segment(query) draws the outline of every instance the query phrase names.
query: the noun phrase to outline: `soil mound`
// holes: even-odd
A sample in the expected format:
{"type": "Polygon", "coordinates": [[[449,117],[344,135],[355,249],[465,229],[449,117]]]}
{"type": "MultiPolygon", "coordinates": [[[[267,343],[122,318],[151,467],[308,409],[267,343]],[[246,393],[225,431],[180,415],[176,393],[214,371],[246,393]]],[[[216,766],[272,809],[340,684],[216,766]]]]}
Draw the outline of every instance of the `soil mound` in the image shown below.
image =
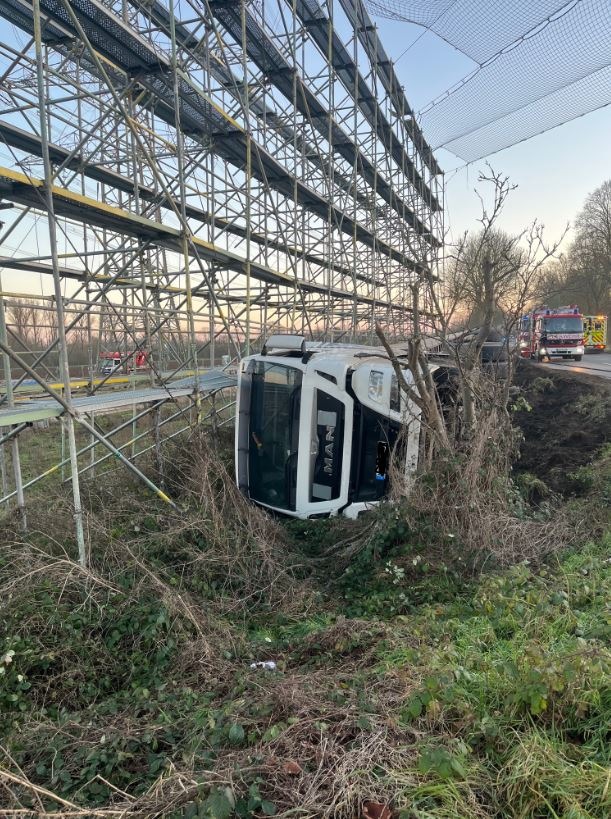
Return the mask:
{"type": "Polygon", "coordinates": [[[513,467],[517,473],[529,472],[540,478],[553,490],[565,494],[572,494],[575,487],[574,474],[577,469],[590,463],[610,439],[611,419],[611,385],[601,379],[539,367],[528,362],[520,362],[515,379],[532,410],[518,410],[515,419],[524,436],[520,449],[520,458],[513,467]]]}

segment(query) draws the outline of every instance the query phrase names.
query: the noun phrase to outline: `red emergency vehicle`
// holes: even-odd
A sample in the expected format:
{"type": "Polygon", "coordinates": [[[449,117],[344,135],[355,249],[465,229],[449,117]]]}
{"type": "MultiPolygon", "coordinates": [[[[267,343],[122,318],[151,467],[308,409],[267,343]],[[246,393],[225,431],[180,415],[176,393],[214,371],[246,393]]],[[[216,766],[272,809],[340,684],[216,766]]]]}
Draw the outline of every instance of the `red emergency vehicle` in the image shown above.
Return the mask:
{"type": "Polygon", "coordinates": [[[557,308],[539,307],[521,319],[519,337],[520,356],[540,361],[547,357],[550,360],[554,358],[572,359],[577,361],[581,360],[584,353],[584,319],[577,304],[557,308]]]}
{"type": "Polygon", "coordinates": [[[142,350],[138,350],[122,364],[122,354],[119,352],[104,352],[100,353],[101,365],[101,370],[102,374],[110,374],[121,371],[127,372],[131,372],[135,369],[146,369],[148,366],[148,353],[142,350]]]}

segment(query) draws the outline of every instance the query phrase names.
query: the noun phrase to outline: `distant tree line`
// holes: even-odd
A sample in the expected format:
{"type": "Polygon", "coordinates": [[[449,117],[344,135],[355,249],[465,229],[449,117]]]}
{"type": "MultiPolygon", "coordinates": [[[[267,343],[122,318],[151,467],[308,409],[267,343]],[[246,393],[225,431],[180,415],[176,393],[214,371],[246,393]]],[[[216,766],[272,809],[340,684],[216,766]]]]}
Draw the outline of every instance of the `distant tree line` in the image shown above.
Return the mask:
{"type": "MultiPolygon", "coordinates": [[[[89,348],[89,333],[87,319],[84,315],[67,334],[68,357],[72,375],[84,376],[91,361],[94,371],[99,371],[103,364],[102,354],[117,351],[123,355],[139,346],[146,350],[145,336],[141,328],[143,321],[138,321],[126,331],[122,324],[111,316],[103,316],[103,329],[100,333],[100,316],[93,316],[91,322],[91,352],[89,348]]],[[[36,298],[15,298],[5,300],[7,327],[10,346],[30,363],[58,338],[57,314],[52,306],[36,298]]],[[[153,337],[151,354],[155,369],[172,370],[184,364],[191,354],[187,328],[175,321],[168,324],[164,332],[153,337]]],[[[214,345],[214,362],[211,361],[212,349],[208,332],[196,333],[196,344],[199,349],[198,360],[200,366],[220,365],[225,356],[235,357],[235,347],[226,331],[216,334],[214,345]]],[[[45,358],[42,369],[47,376],[59,377],[59,354],[56,346],[45,358]]],[[[21,370],[13,364],[12,373],[14,377],[21,375],[21,370]]],[[[68,314],[67,321],[72,319],[74,315],[68,314]]],[[[0,380],[5,376],[0,371],[0,380]]]]}
{"type": "Polygon", "coordinates": [[[573,303],[577,303],[585,314],[609,314],[611,310],[611,180],[607,180],[588,196],[582,209],[575,221],[575,236],[566,254],[548,266],[541,285],[541,294],[544,301],[551,306],[573,303]]]}
{"type": "Polygon", "coordinates": [[[444,275],[444,301],[454,312],[453,324],[455,328],[480,326],[492,314],[494,324],[500,327],[514,326],[520,310],[543,303],[551,307],[576,303],[586,315],[611,314],[611,180],[608,180],[588,196],[574,223],[574,237],[566,252],[559,255],[559,247],[569,229],[551,246],[544,242],[542,226],[536,222],[520,234],[510,235],[497,227],[496,221],[483,230],[465,235],[449,254],[444,275]]]}

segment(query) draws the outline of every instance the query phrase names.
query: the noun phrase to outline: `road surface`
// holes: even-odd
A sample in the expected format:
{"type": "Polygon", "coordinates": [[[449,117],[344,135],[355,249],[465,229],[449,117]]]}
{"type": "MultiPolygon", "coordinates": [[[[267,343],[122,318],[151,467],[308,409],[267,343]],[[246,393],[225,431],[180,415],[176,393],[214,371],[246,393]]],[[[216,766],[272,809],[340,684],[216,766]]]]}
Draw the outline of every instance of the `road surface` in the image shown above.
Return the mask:
{"type": "Polygon", "coordinates": [[[611,353],[606,352],[604,353],[593,353],[584,355],[580,362],[561,360],[555,362],[542,364],[542,366],[552,368],[556,370],[560,369],[583,374],[587,374],[608,379],[611,379],[611,353]]]}

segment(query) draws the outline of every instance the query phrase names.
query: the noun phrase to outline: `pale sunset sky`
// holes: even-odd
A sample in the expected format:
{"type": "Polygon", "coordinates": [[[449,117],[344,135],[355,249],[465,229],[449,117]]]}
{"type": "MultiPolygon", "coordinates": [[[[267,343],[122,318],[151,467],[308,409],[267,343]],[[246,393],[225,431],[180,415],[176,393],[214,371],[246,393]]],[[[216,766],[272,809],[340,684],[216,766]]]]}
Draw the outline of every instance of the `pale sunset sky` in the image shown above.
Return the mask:
{"type": "MultiPolygon", "coordinates": [[[[495,170],[507,174],[518,187],[511,195],[499,225],[509,232],[519,232],[536,218],[546,225],[548,240],[559,238],[567,223],[572,221],[589,193],[611,176],[611,106],[607,106],[491,156],[489,161],[495,170]]],[[[474,69],[474,62],[441,39],[417,26],[403,22],[374,17],[385,50],[396,63],[396,70],[411,106],[417,112],[474,69]]],[[[462,160],[441,148],[435,153],[445,173],[446,189],[446,209],[445,222],[450,241],[467,229],[476,229],[480,206],[474,191],[483,161],[466,166],[462,160]]],[[[18,242],[22,253],[27,248],[28,240],[15,235],[3,252],[15,252],[18,242]]],[[[16,32],[4,20],[0,20],[0,37],[10,43],[16,32]]],[[[0,143],[0,164],[11,164],[11,153],[0,143]]],[[[19,32],[20,41],[26,36],[19,32]]]]}
{"type": "MultiPolygon", "coordinates": [[[[488,160],[494,169],[507,175],[518,188],[511,195],[499,225],[509,232],[518,232],[535,219],[545,224],[549,240],[560,236],[567,222],[571,222],[580,209],[586,196],[611,176],[611,106],[602,108],[491,156],[488,160]]],[[[473,70],[475,63],[439,38],[417,26],[408,23],[376,17],[380,37],[389,56],[396,61],[396,71],[400,81],[404,84],[408,100],[416,113],[473,70]],[[417,42],[400,56],[417,37],[417,42]]],[[[475,222],[480,212],[480,204],[473,190],[484,161],[464,167],[464,161],[441,148],[435,154],[446,175],[446,224],[455,238],[464,230],[478,227],[475,222]]]]}

